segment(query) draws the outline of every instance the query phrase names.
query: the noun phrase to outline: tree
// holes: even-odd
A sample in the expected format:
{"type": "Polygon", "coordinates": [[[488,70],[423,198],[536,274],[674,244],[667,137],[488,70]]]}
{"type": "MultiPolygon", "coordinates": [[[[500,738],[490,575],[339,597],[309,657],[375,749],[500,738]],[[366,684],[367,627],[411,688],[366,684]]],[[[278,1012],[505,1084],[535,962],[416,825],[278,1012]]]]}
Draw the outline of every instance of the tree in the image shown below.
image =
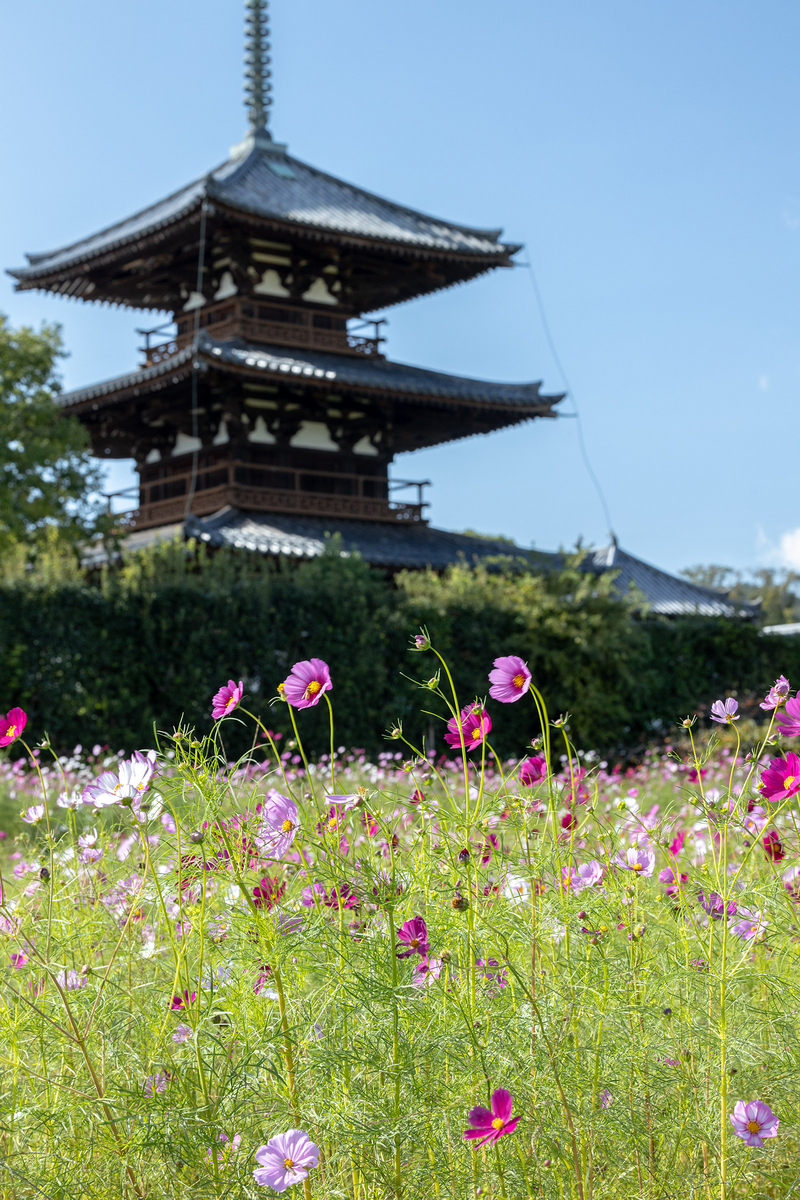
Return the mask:
{"type": "Polygon", "coordinates": [[[88,433],[74,417],[64,417],[56,398],[61,388],[55,365],[64,355],[60,326],[44,323],[38,332],[27,326],[12,330],[6,317],[0,314],[0,554],[22,545],[33,551],[44,541],[52,542],[54,528],[65,541],[73,544],[96,531],[102,506],[97,496],[102,480],[101,472],[90,456],[88,433]]]}

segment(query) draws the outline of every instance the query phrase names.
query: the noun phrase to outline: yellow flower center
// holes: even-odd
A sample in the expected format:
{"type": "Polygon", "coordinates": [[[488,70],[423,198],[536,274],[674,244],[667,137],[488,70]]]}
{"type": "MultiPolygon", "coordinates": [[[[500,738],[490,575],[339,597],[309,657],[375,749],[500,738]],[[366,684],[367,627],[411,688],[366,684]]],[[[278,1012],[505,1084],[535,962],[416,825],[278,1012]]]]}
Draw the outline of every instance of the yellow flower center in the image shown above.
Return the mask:
{"type": "Polygon", "coordinates": [[[482,735],[482,730],[480,726],[473,730],[472,735],[473,739],[480,739],[482,735]]]}
{"type": "Polygon", "coordinates": [[[513,678],[512,682],[515,687],[520,688],[524,685],[525,677],[520,673],[513,678]]]}
{"type": "Polygon", "coordinates": [[[295,827],[292,821],[288,818],[282,823],[281,828],[283,832],[288,833],[292,831],[295,827]]]}
{"type": "Polygon", "coordinates": [[[784,790],[788,791],[796,787],[797,783],[797,777],[789,775],[785,778],[784,783],[784,790]]]}
{"type": "Polygon", "coordinates": [[[306,698],[316,695],[321,690],[321,686],[320,682],[316,680],[312,680],[307,687],[305,694],[306,698]]]}
{"type": "Polygon", "coordinates": [[[497,1130],[501,1130],[504,1126],[504,1119],[497,1117],[491,1123],[493,1128],[497,1130]]]}
{"type": "Polygon", "coordinates": [[[291,1170],[294,1166],[294,1161],[288,1157],[284,1159],[284,1169],[291,1170]]]}
{"type": "Polygon", "coordinates": [[[642,864],[638,863],[634,863],[636,864],[632,864],[632,868],[631,869],[635,871],[640,871],[644,868],[642,868],[642,864]]]}
{"type": "Polygon", "coordinates": [[[750,1133],[758,1133],[761,1127],[759,1121],[751,1120],[747,1122],[746,1127],[750,1133]]]}
{"type": "Polygon", "coordinates": [[[413,939],[412,937],[410,944],[412,948],[415,948],[419,946],[419,938],[415,937],[413,939]]]}
{"type": "Polygon", "coordinates": [[[280,696],[283,696],[285,692],[285,684],[282,682],[277,685],[277,690],[280,696]]]}
{"type": "Polygon", "coordinates": [[[11,725],[6,732],[6,737],[16,738],[18,731],[16,725],[11,725]]]}

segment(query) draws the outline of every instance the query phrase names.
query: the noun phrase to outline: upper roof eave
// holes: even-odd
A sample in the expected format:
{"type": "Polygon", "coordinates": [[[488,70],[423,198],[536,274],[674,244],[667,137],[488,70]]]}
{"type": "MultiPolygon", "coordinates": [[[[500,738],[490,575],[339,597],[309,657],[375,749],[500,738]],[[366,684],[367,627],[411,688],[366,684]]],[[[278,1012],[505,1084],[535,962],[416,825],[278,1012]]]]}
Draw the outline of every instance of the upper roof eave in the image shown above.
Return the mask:
{"type": "MultiPolygon", "coordinates": [[[[27,255],[29,266],[10,269],[6,272],[23,286],[87,262],[113,258],[123,246],[148,240],[193,214],[205,199],[252,218],[287,227],[311,237],[331,236],[395,252],[479,262],[506,262],[522,247],[498,242],[502,229],[485,230],[440,220],[345,182],[289,156],[280,157],[300,174],[295,179],[330,189],[332,195],[326,202],[324,190],[319,197],[312,186],[306,188],[304,218],[263,205],[260,209],[251,197],[260,195],[258,188],[246,188],[248,178],[258,172],[263,176],[274,156],[255,148],[240,160],[229,160],[169,196],[94,234],[54,251],[27,255]],[[350,229],[341,220],[337,226],[336,211],[343,212],[348,198],[352,198],[350,229]],[[355,227],[363,216],[366,230],[355,227]],[[316,210],[320,220],[309,219],[316,210]],[[369,233],[370,222],[377,232],[369,233]],[[394,227],[395,237],[386,234],[394,227]]],[[[287,183],[276,177],[267,181],[280,197],[279,187],[287,183]]]]}

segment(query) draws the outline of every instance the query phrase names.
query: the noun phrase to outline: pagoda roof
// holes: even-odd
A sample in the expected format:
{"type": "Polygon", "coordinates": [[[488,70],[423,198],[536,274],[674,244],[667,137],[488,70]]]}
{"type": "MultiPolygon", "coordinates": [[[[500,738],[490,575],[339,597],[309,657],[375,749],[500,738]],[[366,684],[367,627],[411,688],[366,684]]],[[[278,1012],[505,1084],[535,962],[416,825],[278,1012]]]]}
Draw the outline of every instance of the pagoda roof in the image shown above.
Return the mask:
{"type": "Polygon", "coordinates": [[[101,401],[109,405],[121,402],[132,394],[162,387],[171,380],[177,382],[191,371],[193,362],[197,361],[220,370],[260,378],[284,378],[329,390],[336,386],[351,387],[372,394],[387,394],[430,405],[450,402],[515,414],[521,419],[534,416],[554,416],[553,407],[563,399],[563,394],[541,395],[541,382],[509,383],[487,381],[430,370],[371,356],[346,355],[313,350],[291,351],[285,348],[251,344],[238,339],[217,341],[202,330],[196,341],[160,363],[84,388],[60,394],[57,400],[62,407],[76,411],[89,404],[96,408],[101,401]]]}
{"type": "Polygon", "coordinates": [[[312,237],[335,235],[358,244],[375,244],[417,254],[486,260],[486,268],[507,262],[520,247],[499,242],[502,230],[478,229],[442,220],[394,202],[339,179],[282,152],[278,145],[251,140],[249,148],[161,201],[89,237],[48,253],[28,254],[29,266],[8,271],[23,286],[36,286],[36,281],[79,265],[112,259],[122,248],[152,239],[159,241],[170,228],[198,215],[204,201],[312,237]]]}

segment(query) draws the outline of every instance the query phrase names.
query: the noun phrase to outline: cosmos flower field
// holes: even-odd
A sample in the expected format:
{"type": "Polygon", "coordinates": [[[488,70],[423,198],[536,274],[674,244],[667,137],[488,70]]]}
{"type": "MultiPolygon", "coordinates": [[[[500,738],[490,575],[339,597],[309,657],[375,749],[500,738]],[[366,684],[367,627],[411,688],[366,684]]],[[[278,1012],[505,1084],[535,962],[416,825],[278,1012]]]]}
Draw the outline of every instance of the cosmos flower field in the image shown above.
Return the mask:
{"type": "Polygon", "coordinates": [[[294,1196],[362,1200],[486,1197],[587,1200],[636,1197],[786,1197],[800,1192],[798,1133],[800,832],[798,826],[800,703],[785,679],[764,682],[763,721],[744,744],[735,697],[709,698],[716,738],[676,714],[675,741],[623,767],[571,745],[568,715],[550,714],[524,662],[512,654],[487,663],[487,699],[455,696],[447,667],[423,630],[412,639],[411,673],[419,679],[421,709],[444,713],[434,747],[412,745],[396,725],[376,761],[335,744],[336,681],[321,658],[298,662],[276,688],[275,704],[286,705],[296,735],[285,746],[234,679],[207,700],[215,722],[208,737],[178,728],[152,749],[124,756],[99,746],[59,757],[18,706],[0,718],[0,811],[21,814],[0,831],[0,1194],[3,1200],[294,1196]],[[495,757],[491,735],[511,703],[529,706],[531,740],[512,761],[495,757]],[[331,714],[331,753],[309,763],[303,749],[303,711],[321,706],[331,714]],[[251,729],[253,750],[236,763],[228,761],[224,742],[232,721],[251,729]]]}

